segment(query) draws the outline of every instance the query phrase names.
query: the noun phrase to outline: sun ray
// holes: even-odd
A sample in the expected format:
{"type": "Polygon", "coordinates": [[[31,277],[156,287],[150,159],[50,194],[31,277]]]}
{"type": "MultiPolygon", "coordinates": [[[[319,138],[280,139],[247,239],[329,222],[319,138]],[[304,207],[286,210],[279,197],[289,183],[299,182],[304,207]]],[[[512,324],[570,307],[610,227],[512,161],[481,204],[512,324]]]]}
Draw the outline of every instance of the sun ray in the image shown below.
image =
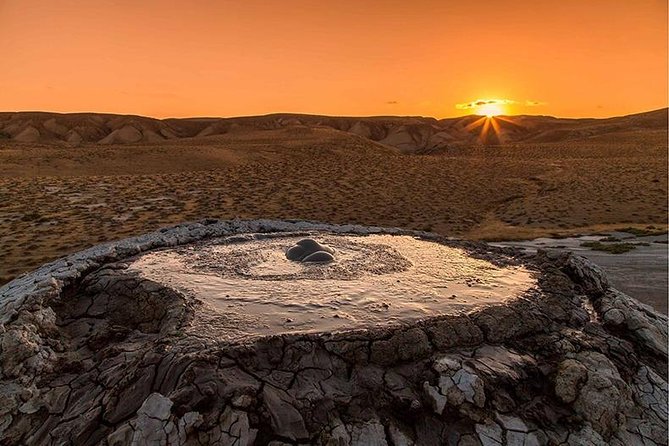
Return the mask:
{"type": "Polygon", "coordinates": [[[479,136],[481,142],[485,144],[487,141],[487,137],[490,130],[491,125],[490,122],[493,118],[487,118],[486,116],[484,124],[479,136]]]}
{"type": "Polygon", "coordinates": [[[498,138],[500,138],[501,135],[500,128],[499,124],[497,120],[499,118],[495,117],[491,117],[489,120],[493,129],[493,131],[498,138]]]}
{"type": "Polygon", "coordinates": [[[481,126],[485,124],[486,117],[480,117],[480,118],[467,125],[464,130],[470,131],[481,126]]]}
{"type": "Polygon", "coordinates": [[[458,104],[458,108],[471,109],[475,109],[478,117],[464,127],[465,130],[476,135],[479,142],[485,145],[495,145],[499,144],[504,140],[502,127],[507,123],[512,125],[516,125],[511,118],[502,114],[506,112],[507,106],[516,102],[506,99],[480,99],[467,104],[458,104]]]}

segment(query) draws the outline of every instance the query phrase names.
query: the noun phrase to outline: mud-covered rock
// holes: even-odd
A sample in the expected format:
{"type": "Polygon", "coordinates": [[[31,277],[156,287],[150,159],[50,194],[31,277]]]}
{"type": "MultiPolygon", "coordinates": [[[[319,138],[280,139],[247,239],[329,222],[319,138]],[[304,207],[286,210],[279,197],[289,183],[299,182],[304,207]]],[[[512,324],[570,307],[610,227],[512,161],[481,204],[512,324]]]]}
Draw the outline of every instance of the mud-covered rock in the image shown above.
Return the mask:
{"type": "Polygon", "coordinates": [[[308,238],[297,241],[297,243],[286,251],[286,257],[290,260],[304,262],[328,262],[334,260],[334,249],[320,243],[315,240],[308,238]]]}

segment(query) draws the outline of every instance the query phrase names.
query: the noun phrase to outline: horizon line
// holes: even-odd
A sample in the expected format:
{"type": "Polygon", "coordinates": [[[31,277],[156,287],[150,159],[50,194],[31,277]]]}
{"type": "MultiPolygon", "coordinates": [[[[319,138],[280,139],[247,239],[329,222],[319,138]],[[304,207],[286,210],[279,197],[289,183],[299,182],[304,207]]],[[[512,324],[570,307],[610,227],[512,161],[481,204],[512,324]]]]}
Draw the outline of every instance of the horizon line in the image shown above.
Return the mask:
{"type": "MultiPolygon", "coordinates": [[[[25,110],[11,110],[9,111],[0,111],[0,114],[31,113],[37,113],[67,115],[108,115],[134,117],[151,119],[160,121],[171,120],[177,120],[198,119],[202,120],[255,118],[268,117],[282,115],[315,117],[334,118],[369,119],[374,118],[410,118],[433,119],[438,121],[450,119],[460,119],[474,116],[477,117],[484,117],[487,115],[472,114],[444,117],[439,117],[419,115],[334,115],[313,113],[297,112],[273,112],[260,114],[250,115],[214,116],[171,116],[161,117],[131,113],[86,111],[65,111],[25,110]]],[[[660,108],[619,115],[612,115],[603,117],[581,116],[576,117],[570,116],[557,116],[545,114],[501,114],[493,117],[539,117],[559,119],[570,119],[574,120],[587,119],[601,120],[631,116],[656,112],[664,110],[669,110],[669,105],[660,108]]]]}

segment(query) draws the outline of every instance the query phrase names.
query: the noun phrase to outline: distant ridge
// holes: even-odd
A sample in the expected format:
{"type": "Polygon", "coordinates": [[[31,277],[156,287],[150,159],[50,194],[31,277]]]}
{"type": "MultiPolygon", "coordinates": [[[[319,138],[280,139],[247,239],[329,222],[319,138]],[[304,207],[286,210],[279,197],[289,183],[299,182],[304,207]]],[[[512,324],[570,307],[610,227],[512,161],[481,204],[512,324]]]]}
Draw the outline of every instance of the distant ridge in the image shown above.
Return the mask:
{"type": "Polygon", "coordinates": [[[433,152],[456,146],[540,142],[545,143],[566,141],[603,135],[644,130],[667,130],[668,108],[613,118],[564,118],[524,115],[504,117],[500,116],[490,120],[473,115],[455,118],[438,119],[426,117],[401,117],[389,116],[367,117],[338,117],[281,113],[269,115],[227,118],[178,118],[158,119],[140,116],[90,113],[0,112],[0,141],[23,143],[54,143],[75,146],[83,144],[159,144],[165,141],[186,138],[207,138],[230,133],[281,129],[288,127],[327,128],[350,133],[408,152],[433,152]]]}

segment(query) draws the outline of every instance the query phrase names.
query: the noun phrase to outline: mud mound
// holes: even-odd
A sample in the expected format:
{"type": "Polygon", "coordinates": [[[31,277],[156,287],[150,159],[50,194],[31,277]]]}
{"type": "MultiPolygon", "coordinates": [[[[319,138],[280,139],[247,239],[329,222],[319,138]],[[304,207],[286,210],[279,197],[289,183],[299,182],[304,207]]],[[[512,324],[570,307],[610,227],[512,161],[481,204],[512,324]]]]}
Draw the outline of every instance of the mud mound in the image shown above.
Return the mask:
{"type": "MultiPolygon", "coordinates": [[[[452,445],[533,444],[667,444],[667,319],[610,287],[599,269],[582,258],[560,254],[520,255],[517,251],[449,240],[428,234],[366,227],[268,221],[210,222],[180,226],[98,247],[53,262],[0,288],[0,442],[8,444],[231,444],[452,445]],[[201,290],[218,277],[217,286],[234,285],[240,294],[263,284],[277,290],[298,283],[399,279],[408,281],[412,274],[419,279],[395,290],[389,283],[378,292],[409,302],[432,288],[441,304],[439,287],[422,279],[429,276],[450,287],[463,286],[462,297],[471,301],[482,287],[505,289],[503,298],[482,304],[374,325],[280,332],[237,339],[221,331],[220,317],[201,290]],[[309,236],[334,247],[338,255],[333,264],[313,265],[292,262],[297,271],[276,267],[274,253],[289,264],[281,248],[309,236]],[[359,262],[347,247],[357,243],[358,249],[380,249],[377,259],[405,259],[398,268],[345,275],[347,262],[359,262]],[[415,258],[424,255],[438,256],[452,268],[447,276],[429,275],[415,258]],[[528,283],[520,290],[493,281],[475,281],[488,276],[503,277],[526,270],[528,283]],[[236,256],[236,252],[258,252],[257,257],[236,256]]],[[[219,296],[229,305],[240,296],[219,296]]],[[[239,319],[244,314],[230,310],[228,316],[239,319]]]]}

